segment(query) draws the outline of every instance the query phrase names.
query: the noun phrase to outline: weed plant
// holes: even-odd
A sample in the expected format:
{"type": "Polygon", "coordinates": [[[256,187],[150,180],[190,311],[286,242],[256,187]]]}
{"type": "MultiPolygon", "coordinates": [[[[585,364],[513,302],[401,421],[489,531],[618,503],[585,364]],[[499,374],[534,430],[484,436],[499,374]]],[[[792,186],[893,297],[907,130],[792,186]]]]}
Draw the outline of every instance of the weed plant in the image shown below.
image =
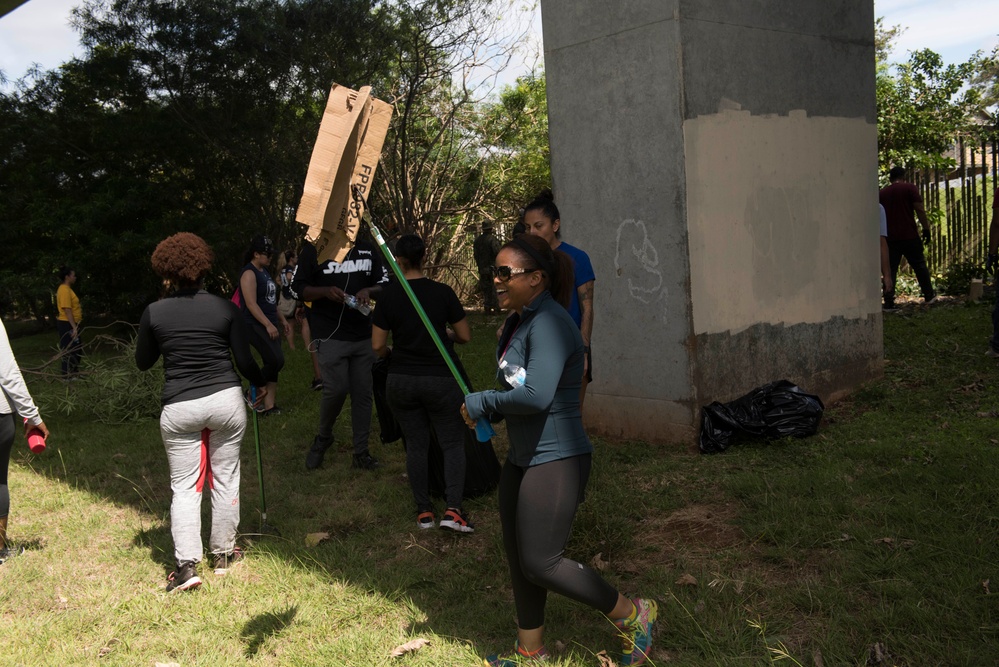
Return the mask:
{"type": "MultiPolygon", "coordinates": [[[[701,457],[690,442],[667,445],[596,439],[593,475],[566,554],[596,567],[625,593],[656,597],[661,613],[651,658],[654,665],[999,665],[999,606],[992,588],[999,587],[997,462],[999,402],[994,386],[999,364],[983,356],[991,326],[987,305],[957,305],[897,313],[885,319],[885,374],[829,408],[818,435],[802,440],[741,442],[723,454],[701,457]]],[[[511,647],[516,625],[494,494],[465,503],[477,528],[471,537],[417,529],[401,443],[379,444],[376,420],[372,425],[372,451],[384,464],[377,472],[350,469],[349,405],[336,426],[336,441],[322,469],[306,472],[304,458],[318,419],[318,394],[309,390],[312,370],[305,350],[288,351],[277,396],[285,414],[259,420],[269,521],[282,536],[259,536],[258,492],[252,428],[243,443],[241,504],[247,561],[222,578],[202,567],[204,585],[195,592],[166,594],[163,584],[173,564],[168,470],[155,418],[106,425],[84,411],[59,412],[59,396],[83,389],[27,372],[27,379],[52,432],[46,453],[34,457],[19,438],[12,458],[10,535],[26,552],[0,566],[0,653],[10,665],[396,665],[408,667],[481,664],[481,656],[511,647]],[[431,643],[401,658],[390,658],[390,650],[418,637],[431,643]],[[310,548],[306,535],[328,532],[329,538],[310,548]]],[[[554,666],[599,665],[598,651],[615,649],[614,631],[599,613],[552,594],[545,625],[554,666]]],[[[496,317],[473,316],[474,341],[459,350],[477,388],[493,387],[496,317]]],[[[12,341],[23,367],[38,366],[51,352],[52,334],[12,341]]],[[[504,427],[495,441],[498,456],[505,456],[504,427]]]]}

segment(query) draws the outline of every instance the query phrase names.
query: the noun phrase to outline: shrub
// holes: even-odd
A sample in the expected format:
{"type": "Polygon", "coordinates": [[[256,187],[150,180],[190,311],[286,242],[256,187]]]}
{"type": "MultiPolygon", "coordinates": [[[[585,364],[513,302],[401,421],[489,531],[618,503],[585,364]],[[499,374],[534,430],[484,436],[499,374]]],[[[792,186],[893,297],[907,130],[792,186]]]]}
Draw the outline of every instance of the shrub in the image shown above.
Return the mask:
{"type": "Polygon", "coordinates": [[[944,295],[958,296],[968,294],[972,279],[980,279],[985,277],[985,270],[981,263],[970,258],[966,258],[951,263],[936,280],[938,288],[944,295]]]}
{"type": "Polygon", "coordinates": [[[125,340],[108,336],[100,336],[94,341],[104,354],[85,354],[81,368],[81,380],[68,387],[66,392],[55,397],[56,408],[69,416],[76,411],[87,411],[98,421],[105,424],[118,424],[157,418],[161,409],[161,394],[163,383],[162,363],[157,363],[150,371],[140,371],[135,364],[136,341],[134,335],[125,340]]]}

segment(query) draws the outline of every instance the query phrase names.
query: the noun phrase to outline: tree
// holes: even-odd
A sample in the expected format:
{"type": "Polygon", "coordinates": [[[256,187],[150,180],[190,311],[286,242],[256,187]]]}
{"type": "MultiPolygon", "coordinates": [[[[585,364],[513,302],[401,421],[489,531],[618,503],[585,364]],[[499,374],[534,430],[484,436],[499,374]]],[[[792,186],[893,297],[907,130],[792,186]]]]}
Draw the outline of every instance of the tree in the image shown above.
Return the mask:
{"type": "Polygon", "coordinates": [[[973,130],[970,121],[974,114],[983,109],[981,91],[970,84],[981,64],[980,54],[976,54],[964,64],[945,65],[939,55],[928,49],[912,52],[906,62],[891,67],[885,59],[891,51],[891,42],[900,32],[898,26],[885,30],[879,18],[876,40],[877,61],[876,88],[879,153],[879,169],[883,176],[894,165],[921,168],[947,168],[954,164],[944,156],[959,133],[973,130]]]}
{"type": "Polygon", "coordinates": [[[387,96],[396,109],[382,158],[382,179],[375,193],[374,213],[381,215],[386,227],[394,232],[413,232],[423,236],[428,248],[427,265],[433,276],[467,245],[470,236],[466,232],[485,216],[484,206],[492,194],[484,169],[495,143],[483,133],[482,110],[498,74],[508,63],[519,36],[500,34],[493,0],[427,0],[399,5],[399,37],[394,55],[393,78],[387,96]]]}
{"type": "Polygon", "coordinates": [[[2,96],[3,127],[0,131],[0,219],[7,229],[25,230],[8,254],[32,259],[34,265],[0,273],[0,293],[27,306],[39,297],[26,288],[24,276],[48,275],[59,263],[72,263],[82,276],[81,287],[90,307],[133,317],[158,289],[147,263],[152,247],[165,236],[180,230],[198,232],[216,251],[215,289],[228,287],[252,235],[268,233],[282,245],[295,245],[301,235],[294,216],[328,90],[334,81],[348,85],[384,81],[391,70],[383,46],[395,40],[396,18],[390,6],[378,0],[89,0],[74,13],[86,55],[57,69],[22,80],[14,92],[2,96]]]}
{"type": "MultiPolygon", "coordinates": [[[[981,61],[978,71],[972,79],[972,83],[980,89],[982,97],[982,105],[988,107],[996,107],[999,103],[999,46],[997,46],[989,56],[981,61]]],[[[999,110],[993,115],[999,123],[999,110]]]]}
{"type": "Polygon", "coordinates": [[[519,78],[515,85],[507,87],[502,91],[498,102],[486,106],[483,113],[484,125],[483,135],[493,141],[492,150],[485,165],[485,175],[490,191],[490,200],[484,208],[487,216],[493,219],[512,219],[523,205],[535,197],[542,189],[551,186],[550,152],[548,132],[548,114],[545,73],[539,70],[519,78]]]}

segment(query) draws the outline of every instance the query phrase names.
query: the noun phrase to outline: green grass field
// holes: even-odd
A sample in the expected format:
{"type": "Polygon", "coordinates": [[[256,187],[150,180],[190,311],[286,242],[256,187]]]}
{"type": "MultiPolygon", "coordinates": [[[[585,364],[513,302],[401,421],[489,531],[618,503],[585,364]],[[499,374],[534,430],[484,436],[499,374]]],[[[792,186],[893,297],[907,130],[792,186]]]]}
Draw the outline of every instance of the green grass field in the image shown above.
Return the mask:
{"type": "MultiPolygon", "coordinates": [[[[688,442],[668,446],[595,440],[594,474],[568,550],[575,559],[596,564],[622,592],[658,598],[661,612],[651,661],[656,665],[993,665],[999,663],[999,535],[997,475],[999,399],[994,387],[999,365],[983,356],[991,326],[987,305],[950,305],[885,317],[886,375],[828,410],[819,435],[801,441],[741,442],[722,455],[699,456],[688,442]]],[[[481,656],[513,645],[515,619],[493,495],[466,503],[478,530],[471,537],[417,530],[400,443],[381,445],[373,424],[372,451],[384,464],[375,472],[350,470],[349,421],[345,412],[323,469],[306,472],[303,459],[317,423],[318,394],[308,390],[311,372],[307,354],[290,351],[277,398],[285,414],[260,421],[269,522],[280,528],[282,537],[258,537],[258,487],[252,430],[243,443],[242,528],[249,544],[248,561],[221,578],[202,567],[203,586],[193,593],[165,593],[165,576],[172,568],[168,471],[155,419],[108,425],[95,420],[109,396],[93,379],[69,385],[29,371],[25,375],[52,433],[46,453],[34,457],[20,436],[11,462],[11,539],[28,550],[0,567],[0,657],[12,665],[396,665],[408,667],[480,664],[481,656]],[[389,657],[393,648],[420,637],[431,643],[400,658],[389,657]],[[307,547],[307,534],[329,532],[330,540],[307,547]]],[[[601,665],[597,652],[616,648],[612,626],[596,612],[554,595],[550,598],[546,637],[556,665],[601,665]]],[[[491,348],[498,319],[473,316],[474,340],[461,354],[477,386],[492,387],[491,348]]],[[[22,368],[39,369],[53,353],[55,332],[12,340],[22,368]]],[[[145,384],[124,370],[107,386],[139,399],[145,384]]],[[[506,454],[502,426],[496,452],[506,454]]],[[[117,354],[106,345],[93,358],[117,354]]]]}

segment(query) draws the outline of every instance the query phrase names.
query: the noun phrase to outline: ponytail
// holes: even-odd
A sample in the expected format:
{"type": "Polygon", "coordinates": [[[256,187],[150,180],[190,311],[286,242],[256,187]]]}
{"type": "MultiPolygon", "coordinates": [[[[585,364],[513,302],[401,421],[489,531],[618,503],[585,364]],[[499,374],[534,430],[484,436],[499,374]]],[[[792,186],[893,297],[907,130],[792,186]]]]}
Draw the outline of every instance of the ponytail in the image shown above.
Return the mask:
{"type": "Polygon", "coordinates": [[[524,268],[542,271],[545,278],[546,288],[560,305],[568,309],[574,284],[574,269],[572,259],[565,253],[561,251],[553,251],[545,240],[539,237],[525,234],[515,238],[505,245],[503,249],[509,249],[518,254],[524,263],[524,268]]]}

